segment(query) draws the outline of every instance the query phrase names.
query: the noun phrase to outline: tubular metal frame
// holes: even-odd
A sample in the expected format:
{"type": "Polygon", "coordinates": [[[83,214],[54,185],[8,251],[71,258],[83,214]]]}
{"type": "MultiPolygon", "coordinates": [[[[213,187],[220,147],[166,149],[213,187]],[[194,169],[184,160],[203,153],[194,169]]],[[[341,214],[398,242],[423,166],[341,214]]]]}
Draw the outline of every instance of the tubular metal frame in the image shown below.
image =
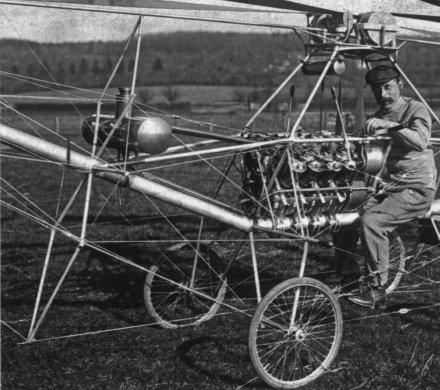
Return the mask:
{"type": "MultiPolygon", "coordinates": [[[[217,202],[182,188],[174,188],[151,177],[143,177],[118,169],[99,159],[103,147],[96,154],[97,132],[96,130],[92,156],[84,155],[24,133],[4,125],[0,124],[0,141],[14,145],[87,174],[87,178],[82,180],[52,228],[29,332],[27,340],[29,342],[33,340],[62,284],[85,242],[88,210],[89,209],[92,180],[95,176],[193,212],[202,216],[199,232],[199,239],[203,230],[204,218],[212,218],[248,233],[251,249],[257,300],[261,301],[261,293],[257,259],[254,238],[254,231],[263,231],[289,237],[304,240],[304,249],[299,274],[301,278],[304,274],[309,243],[319,243],[319,240],[309,237],[308,230],[317,221],[310,221],[299,209],[300,221],[281,220],[272,215],[269,220],[252,219],[217,202]],[[55,234],[64,217],[72,205],[83,186],[87,181],[87,189],[81,233],[77,247],[43,311],[37,321],[37,316],[55,234]],[[285,230],[292,228],[302,231],[300,236],[285,230]]],[[[336,45],[307,101],[299,116],[290,130],[290,138],[277,143],[290,143],[344,141],[343,137],[307,140],[298,139],[295,134],[317,91],[329,68],[340,51],[347,51],[336,45]]],[[[261,113],[304,65],[300,65],[291,73],[267,100],[259,111],[247,122],[246,127],[250,126],[261,113]]],[[[324,227],[332,224],[347,225],[354,223],[359,217],[358,212],[336,214],[334,221],[322,220],[319,227],[324,227]]],[[[401,69],[395,64],[404,78],[431,113],[439,124],[439,119],[401,69]]],[[[290,149],[286,146],[286,151],[272,177],[266,190],[267,195],[276,181],[276,176],[290,149]]],[[[429,218],[440,215],[440,199],[433,203],[430,212],[422,218],[429,218]]],[[[233,150],[249,150],[264,145],[276,144],[277,142],[257,143],[250,145],[235,146],[233,150]]],[[[368,140],[368,138],[350,137],[344,140],[368,140]]],[[[131,35],[130,40],[134,37],[135,32],[140,26],[140,19],[131,35]]],[[[223,183],[221,181],[216,190],[215,198],[223,183]]],[[[97,119],[100,114],[100,104],[98,104],[97,119]]],[[[138,40],[138,51],[141,44],[138,40]]],[[[390,137],[380,137],[386,140],[390,137]]],[[[226,167],[225,174],[230,167],[226,167]]],[[[295,177],[291,180],[295,184],[295,177]]]]}

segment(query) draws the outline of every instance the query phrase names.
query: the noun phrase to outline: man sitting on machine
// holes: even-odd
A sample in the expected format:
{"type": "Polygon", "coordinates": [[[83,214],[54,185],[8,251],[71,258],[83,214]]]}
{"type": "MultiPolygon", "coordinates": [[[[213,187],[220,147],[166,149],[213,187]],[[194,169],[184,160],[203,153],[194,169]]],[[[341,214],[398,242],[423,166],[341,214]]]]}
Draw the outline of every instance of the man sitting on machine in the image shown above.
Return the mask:
{"type": "Polygon", "coordinates": [[[386,303],[385,286],[387,282],[389,263],[389,243],[388,236],[395,228],[428,212],[435,195],[436,187],[436,169],[433,151],[430,145],[431,129],[431,117],[425,105],[413,99],[402,96],[403,85],[398,70],[392,65],[380,65],[367,72],[366,79],[380,108],[365,123],[364,130],[367,135],[389,135],[392,140],[381,179],[383,186],[381,190],[365,204],[361,212],[360,227],[361,238],[368,253],[365,270],[367,283],[358,294],[354,294],[347,299],[358,305],[372,307],[386,303]]]}

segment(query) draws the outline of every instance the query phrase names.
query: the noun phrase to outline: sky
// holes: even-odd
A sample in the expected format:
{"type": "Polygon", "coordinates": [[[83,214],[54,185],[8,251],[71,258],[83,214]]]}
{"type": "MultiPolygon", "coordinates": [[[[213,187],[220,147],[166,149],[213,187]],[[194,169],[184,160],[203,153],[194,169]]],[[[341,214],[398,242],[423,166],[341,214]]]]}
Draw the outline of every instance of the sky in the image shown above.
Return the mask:
{"type": "MultiPolygon", "coordinates": [[[[135,24],[137,16],[109,14],[87,11],[48,9],[24,6],[2,4],[0,0],[0,38],[13,38],[31,40],[42,42],[51,42],[105,40],[125,40],[135,24]]],[[[361,12],[380,9],[385,5],[395,10],[402,10],[407,9],[414,12],[435,13],[440,14],[440,8],[424,3],[419,0],[392,0],[388,1],[378,0],[299,0],[306,4],[344,9],[349,8],[361,12]]],[[[144,17],[143,32],[148,33],[170,32],[183,30],[222,31],[270,31],[266,29],[235,26],[236,25],[179,20],[162,18],[144,17]]],[[[280,13],[256,12],[249,13],[225,12],[220,15],[214,12],[206,12],[165,10],[156,12],[175,16],[179,15],[200,16],[210,18],[221,18],[292,25],[305,25],[305,16],[292,13],[280,13]]],[[[404,23],[416,28],[426,28],[439,31],[440,23],[418,23],[407,20],[404,23]]],[[[215,5],[224,4],[222,0],[186,0],[191,2],[215,5]]],[[[233,3],[226,3],[232,7],[240,6],[233,3]]]]}
{"type": "MultiPolygon", "coordinates": [[[[14,38],[35,40],[41,42],[84,41],[93,40],[123,40],[128,36],[137,20],[136,16],[126,15],[108,14],[96,12],[71,10],[47,9],[33,7],[6,5],[0,5],[0,38],[14,38]]],[[[154,33],[187,30],[242,31],[261,31],[261,28],[252,28],[221,24],[151,17],[144,17],[143,29],[144,33],[154,33]]],[[[188,15],[192,17],[223,18],[237,20],[243,20],[243,13],[229,12],[222,13],[208,12],[165,10],[161,11],[154,10],[150,12],[175,16],[180,15],[188,15]]],[[[303,15],[299,16],[294,14],[288,17],[278,14],[268,15],[267,11],[252,14],[252,20],[264,22],[281,23],[299,23],[303,26],[306,20],[303,15]]],[[[205,3],[215,4],[219,1],[205,1],[205,3]]]]}

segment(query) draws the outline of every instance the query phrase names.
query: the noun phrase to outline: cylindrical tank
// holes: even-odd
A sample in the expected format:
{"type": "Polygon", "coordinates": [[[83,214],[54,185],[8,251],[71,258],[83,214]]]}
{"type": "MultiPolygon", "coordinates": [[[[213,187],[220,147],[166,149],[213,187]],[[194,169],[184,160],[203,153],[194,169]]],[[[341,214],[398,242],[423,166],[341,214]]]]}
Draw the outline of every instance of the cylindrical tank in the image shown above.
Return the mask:
{"type": "Polygon", "coordinates": [[[359,23],[361,35],[364,43],[375,45],[388,45],[395,39],[397,31],[397,21],[391,13],[380,11],[373,11],[361,15],[359,23]]]}
{"type": "MultiPolygon", "coordinates": [[[[114,131],[113,135],[107,143],[107,147],[122,150],[128,149],[130,151],[136,149],[136,137],[131,128],[133,127],[131,122],[127,119],[123,119],[118,128],[114,131]]],[[[97,145],[101,146],[109,135],[113,130],[115,122],[115,119],[110,119],[102,118],[98,125],[98,134],[97,145]]],[[[94,135],[96,126],[96,116],[94,115],[85,119],[82,126],[82,134],[84,138],[89,144],[93,144],[94,135]]]]}
{"type": "MultiPolygon", "coordinates": [[[[156,155],[165,152],[171,144],[172,138],[172,128],[166,121],[160,118],[131,118],[133,119],[124,118],[114,132],[115,119],[102,118],[97,126],[98,132],[97,145],[101,146],[110,134],[113,133],[107,144],[107,148],[112,148],[123,151],[145,152],[151,155],[156,155]]],[[[96,126],[96,116],[94,115],[85,119],[82,128],[82,134],[84,138],[89,144],[93,144],[94,135],[96,126]]]]}

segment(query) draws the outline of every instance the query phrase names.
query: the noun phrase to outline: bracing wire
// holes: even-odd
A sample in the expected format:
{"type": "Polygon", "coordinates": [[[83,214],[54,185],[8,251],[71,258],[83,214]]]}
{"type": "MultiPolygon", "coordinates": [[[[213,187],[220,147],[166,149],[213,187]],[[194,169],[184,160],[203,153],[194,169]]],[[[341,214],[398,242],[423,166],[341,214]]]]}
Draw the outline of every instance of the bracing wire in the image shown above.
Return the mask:
{"type": "MultiPolygon", "coordinates": [[[[39,219],[36,221],[46,226],[44,227],[52,228],[54,223],[54,219],[51,220],[51,222],[43,221],[43,219],[37,216],[36,212],[30,210],[29,206],[25,205],[23,201],[19,201],[19,205],[22,206],[21,213],[31,219],[39,219]]],[[[196,162],[202,162],[206,164],[217,171],[219,170],[213,166],[210,161],[211,159],[228,156],[234,154],[228,151],[224,151],[222,155],[215,157],[207,158],[197,154],[195,151],[194,155],[198,159],[187,162],[179,163],[182,164],[188,164],[196,162]]],[[[182,243],[188,241],[182,233],[163,212],[159,209],[159,215],[164,218],[177,233],[180,234],[182,243]]],[[[101,214],[104,208],[108,203],[110,198],[117,186],[115,186],[113,190],[110,194],[105,200],[104,205],[103,205],[93,223],[96,222],[97,217],[101,214]]],[[[432,263],[438,259],[434,258],[429,261],[422,264],[411,270],[413,272],[432,263]]],[[[402,286],[402,291],[406,290],[414,292],[415,286],[402,286]]],[[[177,166],[180,164],[178,163],[170,165],[172,164],[164,165],[159,167],[149,168],[154,169],[177,166]]],[[[434,283],[438,283],[440,282],[430,279],[425,280],[426,285],[430,285],[434,283]]],[[[203,125],[212,125],[211,123],[203,122],[192,121],[192,123],[203,125]]],[[[88,244],[95,249],[99,248],[96,242],[89,242],[88,244]]],[[[29,78],[26,79],[22,77],[21,79],[29,82],[33,82],[38,81],[35,79],[32,80],[29,78]]],[[[237,183],[233,182],[231,183],[240,190],[242,190],[240,186],[237,183]]],[[[12,195],[12,192],[8,192],[7,190],[4,190],[7,195],[12,195]]],[[[219,126],[221,128],[231,130],[237,130],[225,127],[219,126]]],[[[440,304],[436,304],[425,307],[436,307],[440,304]]],[[[3,206],[10,207],[6,203],[2,201],[3,206]]],[[[417,287],[418,288],[424,286],[421,282],[417,287]]],[[[125,328],[118,328],[114,330],[125,329],[129,329],[130,327],[125,328]]],[[[111,255],[109,251],[101,250],[104,252],[111,255]]],[[[365,316],[364,318],[370,318],[373,316],[365,316]]],[[[57,87],[61,84],[54,83],[57,87]]],[[[404,314],[399,311],[394,313],[404,314]]],[[[90,332],[90,334],[99,333],[97,332],[90,332]]],[[[166,242],[166,240],[162,240],[159,242],[166,242]]],[[[185,119],[179,116],[178,119],[185,119]]],[[[144,242],[151,242],[149,239],[144,242]]],[[[3,75],[7,75],[7,73],[3,72],[3,75]]],[[[151,202],[153,201],[149,198],[147,199],[151,202]]],[[[257,199],[253,198],[253,200],[257,202],[257,199]]],[[[63,232],[67,234],[71,234],[65,231],[63,232]]],[[[227,240],[230,241],[239,241],[237,240],[227,240]]],[[[259,147],[265,147],[263,144],[259,147]]],[[[183,143],[179,138],[179,142],[183,143]]],[[[126,221],[130,221],[127,217],[126,221]]],[[[172,242],[176,242],[176,240],[172,240],[172,242]]],[[[19,77],[17,76],[9,76],[12,77],[19,77]]],[[[270,145],[265,146],[270,148],[270,145]]],[[[271,211],[266,208],[266,211],[271,211]]],[[[14,210],[18,212],[17,208],[14,210]]],[[[145,324],[140,326],[146,326],[145,324]]],[[[240,297],[237,298],[241,299],[240,297]]]]}

